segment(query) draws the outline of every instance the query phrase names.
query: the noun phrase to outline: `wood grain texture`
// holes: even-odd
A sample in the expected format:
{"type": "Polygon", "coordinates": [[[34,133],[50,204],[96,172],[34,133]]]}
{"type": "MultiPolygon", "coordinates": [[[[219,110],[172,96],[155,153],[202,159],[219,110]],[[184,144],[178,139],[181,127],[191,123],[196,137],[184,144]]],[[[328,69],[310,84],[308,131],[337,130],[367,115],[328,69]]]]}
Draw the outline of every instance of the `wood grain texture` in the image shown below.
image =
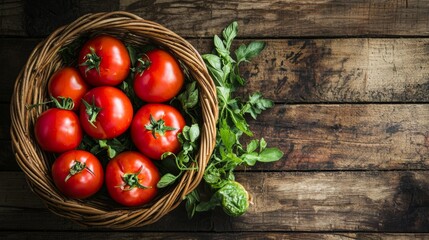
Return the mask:
{"type": "Polygon", "coordinates": [[[169,233],[161,232],[91,232],[59,232],[61,231],[51,232],[22,231],[20,232],[0,232],[0,238],[6,240],[15,240],[30,239],[34,240],[59,239],[65,240],[69,239],[73,240],[78,239],[94,240],[103,239],[134,239],[132,240],[157,239],[198,239],[207,240],[244,239],[279,239],[288,240],[303,239],[307,240],[311,239],[318,240],[351,240],[355,239],[388,240],[402,240],[415,239],[420,240],[429,238],[429,234],[425,233],[389,233],[316,233],[293,233],[287,232],[283,233],[273,232],[251,232],[229,233],[220,233],[210,232],[206,233],[194,232],[173,232],[169,233]]]}
{"type": "MultiPolygon", "coordinates": [[[[130,231],[161,231],[165,232],[184,231],[245,232],[312,231],[350,231],[429,232],[429,172],[425,171],[414,172],[408,171],[389,171],[375,172],[323,172],[237,173],[237,180],[245,186],[253,198],[253,204],[245,215],[235,218],[227,217],[221,210],[203,214],[192,220],[186,220],[183,205],[154,225],[136,229],[130,231]]],[[[40,200],[29,191],[22,173],[6,172],[0,172],[0,207],[0,230],[34,230],[53,231],[84,230],[84,228],[73,223],[68,220],[57,217],[45,209],[40,200]]]]}
{"type": "MultiPolygon", "coordinates": [[[[262,92],[264,96],[278,103],[315,103],[319,102],[328,103],[346,102],[353,103],[396,102],[409,103],[429,101],[429,60],[429,39],[421,38],[393,39],[353,38],[351,39],[310,39],[302,40],[292,39],[266,40],[267,45],[265,50],[256,58],[242,66],[241,71],[247,81],[247,85],[241,89],[239,95],[244,96],[257,91],[262,92]]],[[[1,76],[0,102],[9,102],[15,79],[23,66],[32,50],[41,39],[34,39],[0,38],[0,45],[3,53],[0,57],[0,61],[6,65],[0,69],[1,76]]],[[[189,39],[190,43],[194,45],[200,53],[209,53],[213,46],[212,39],[189,39]]],[[[251,40],[238,40],[235,46],[248,44],[251,40]]]]}
{"type": "Polygon", "coordinates": [[[24,9],[24,2],[21,0],[2,0],[0,6],[0,35],[17,36],[21,36],[26,35],[24,19],[25,14],[24,9]]]}
{"type": "MultiPolygon", "coordinates": [[[[24,66],[33,49],[36,45],[42,39],[29,39],[7,38],[0,38],[0,62],[2,63],[2,67],[0,67],[0,76],[2,76],[0,79],[0,103],[6,103],[10,102],[16,78],[21,70],[24,66]]],[[[7,114],[2,111],[1,114],[7,114]]]]}
{"type": "Polygon", "coordinates": [[[259,165],[261,169],[294,170],[348,170],[355,169],[364,170],[425,169],[429,168],[429,139],[428,126],[429,110],[428,105],[408,104],[395,104],[391,105],[379,104],[373,104],[351,105],[347,104],[333,105],[278,105],[259,117],[257,121],[251,121],[250,124],[257,137],[264,137],[269,144],[280,147],[285,154],[283,160],[274,163],[269,167],[263,164],[259,165]]]}
{"type": "Polygon", "coordinates": [[[400,102],[428,101],[429,81],[429,39],[379,39],[371,38],[357,39],[350,39],[269,40],[262,54],[245,66],[242,72],[249,79],[248,84],[243,92],[248,93],[260,91],[267,97],[277,102],[400,102]]]}
{"type": "Polygon", "coordinates": [[[262,1],[258,0],[234,1],[205,1],[201,0],[179,1],[172,0],[162,1],[120,0],[120,9],[138,14],[142,17],[161,23],[184,36],[201,37],[210,36],[219,32],[219,30],[233,21],[237,21],[241,27],[243,36],[250,37],[278,37],[301,36],[323,36],[376,35],[380,36],[391,35],[428,35],[429,31],[429,1],[394,0],[382,1],[373,0],[335,1],[328,0],[306,1],[262,1]]]}
{"type": "Polygon", "coordinates": [[[234,20],[238,21],[242,31],[242,36],[253,37],[349,36],[429,36],[429,0],[395,0],[379,1],[375,0],[333,1],[328,0],[306,1],[259,1],[253,0],[217,1],[189,0],[185,1],[171,0],[164,1],[122,0],[109,0],[99,4],[93,0],[88,1],[68,0],[57,1],[47,0],[40,1],[36,4],[29,0],[6,0],[0,12],[1,26],[0,35],[27,36],[44,36],[57,27],[67,23],[88,12],[95,12],[119,10],[129,11],[149,20],[153,20],[170,28],[185,37],[207,37],[219,33],[221,29],[234,20]]]}
{"type": "Polygon", "coordinates": [[[61,26],[69,23],[81,16],[88,13],[95,12],[111,11],[118,10],[119,4],[119,0],[108,0],[103,1],[103,4],[94,0],[87,0],[83,1],[77,0],[40,0],[36,1],[28,0],[3,0],[0,9],[0,35],[7,36],[20,36],[31,37],[46,36],[57,28],[61,26]]]}
{"type": "MultiPolygon", "coordinates": [[[[285,154],[282,160],[274,163],[264,164],[259,164],[249,169],[256,170],[297,171],[320,170],[423,170],[429,169],[429,114],[429,105],[425,104],[301,104],[296,105],[278,104],[276,106],[259,116],[258,120],[249,120],[250,125],[255,134],[255,138],[264,137],[270,146],[279,147],[285,154]]],[[[11,154],[5,150],[0,152],[0,160],[3,166],[12,166],[4,170],[17,170],[14,158],[10,158],[11,154]]],[[[10,138],[8,130],[9,122],[3,122],[7,118],[2,118],[0,132],[0,138],[6,141],[10,138]]],[[[6,105],[0,104],[0,110],[6,105]]]]}
{"type": "Polygon", "coordinates": [[[429,9],[429,1],[390,0],[386,1],[367,0],[339,1],[326,0],[310,1],[263,1],[257,0],[235,1],[205,1],[201,0],[179,1],[154,1],[120,0],[120,9],[132,12],[150,20],[160,22],[183,36],[202,37],[217,34],[219,30],[233,21],[237,21],[243,30],[242,35],[248,37],[279,37],[302,36],[322,36],[377,35],[381,36],[390,35],[427,35],[429,22],[427,13],[429,9]]]}
{"type": "Polygon", "coordinates": [[[429,189],[427,172],[343,172],[321,173],[286,173],[265,173],[258,175],[247,176],[243,174],[238,175],[238,179],[249,191],[253,196],[254,205],[244,217],[232,220],[216,227],[223,230],[258,231],[318,231],[322,230],[329,231],[368,231],[425,232],[429,230],[429,189]]]}

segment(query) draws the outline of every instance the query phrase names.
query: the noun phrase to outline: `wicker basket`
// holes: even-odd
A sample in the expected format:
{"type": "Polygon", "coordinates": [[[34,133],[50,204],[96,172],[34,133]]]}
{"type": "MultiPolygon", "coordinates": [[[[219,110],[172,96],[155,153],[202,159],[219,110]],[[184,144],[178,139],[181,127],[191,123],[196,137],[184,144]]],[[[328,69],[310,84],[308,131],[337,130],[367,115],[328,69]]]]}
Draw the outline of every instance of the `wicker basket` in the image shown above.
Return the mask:
{"type": "Polygon", "coordinates": [[[187,41],[168,29],[156,23],[145,20],[135,15],[124,12],[112,12],[85,15],[68,25],[62,27],[53,32],[49,37],[37,45],[17,78],[11,103],[11,131],[13,150],[19,165],[24,172],[28,183],[32,190],[45,202],[47,207],[53,212],[87,226],[96,226],[105,228],[122,229],[147,225],[155,222],[178,206],[186,195],[196,188],[202,178],[204,170],[214,147],[215,141],[217,114],[217,102],[215,86],[206,69],[205,65],[198,52],[187,41]],[[34,141],[33,128],[35,121],[44,109],[41,107],[30,111],[26,109],[26,105],[42,102],[47,96],[47,81],[52,73],[64,65],[58,53],[62,47],[74,41],[80,36],[86,36],[95,35],[100,33],[107,33],[118,37],[126,43],[140,44],[151,43],[159,45],[173,53],[187,68],[199,85],[203,119],[199,152],[197,158],[198,171],[186,171],[176,185],[162,192],[150,205],[146,205],[139,208],[129,208],[119,207],[106,197],[96,197],[86,200],[78,200],[70,199],[61,194],[56,188],[51,177],[50,169],[54,156],[43,152],[34,141]]]}

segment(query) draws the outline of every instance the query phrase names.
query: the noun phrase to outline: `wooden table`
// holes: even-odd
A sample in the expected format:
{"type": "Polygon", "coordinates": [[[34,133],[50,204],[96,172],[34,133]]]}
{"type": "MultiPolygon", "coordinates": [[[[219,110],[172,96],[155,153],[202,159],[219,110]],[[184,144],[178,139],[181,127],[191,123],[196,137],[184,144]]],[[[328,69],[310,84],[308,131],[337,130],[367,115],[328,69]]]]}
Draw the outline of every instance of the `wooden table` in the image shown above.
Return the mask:
{"type": "Polygon", "coordinates": [[[198,238],[229,238],[328,239],[429,238],[429,0],[418,0],[256,1],[247,0],[213,1],[161,1],[107,0],[102,5],[93,1],[37,1],[3,0],[0,6],[0,85],[0,183],[0,239],[71,239],[84,238],[88,239],[198,238]],[[274,108],[266,112],[256,121],[249,121],[257,137],[264,136],[269,144],[280,148],[286,153],[281,161],[271,164],[262,164],[238,171],[236,175],[253,196],[254,204],[243,217],[229,218],[220,210],[201,214],[191,220],[187,220],[184,206],[180,207],[157,223],[146,227],[120,231],[106,231],[102,229],[89,229],[52,214],[30,190],[21,171],[15,162],[10,141],[9,103],[15,79],[34,46],[54,29],[87,12],[125,10],[162,24],[186,38],[202,53],[207,53],[212,47],[212,37],[235,19],[239,24],[239,43],[247,43],[255,38],[264,41],[268,44],[263,53],[241,69],[249,81],[242,94],[259,91],[276,102],[274,108]]]}

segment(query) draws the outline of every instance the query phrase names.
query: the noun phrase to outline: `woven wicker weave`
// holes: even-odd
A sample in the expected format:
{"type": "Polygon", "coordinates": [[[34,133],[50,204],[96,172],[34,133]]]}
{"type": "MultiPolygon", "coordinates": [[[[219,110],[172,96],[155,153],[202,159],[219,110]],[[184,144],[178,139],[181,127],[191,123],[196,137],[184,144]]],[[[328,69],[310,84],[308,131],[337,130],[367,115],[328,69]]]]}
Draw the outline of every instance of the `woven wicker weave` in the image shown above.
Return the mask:
{"type": "Polygon", "coordinates": [[[185,195],[195,189],[202,179],[203,173],[215,144],[217,113],[217,103],[215,87],[198,52],[185,40],[173,32],[158,24],[125,12],[110,12],[85,15],[68,25],[62,27],[53,32],[49,37],[37,45],[17,78],[11,104],[11,126],[12,144],[17,162],[25,174],[30,187],[46,204],[49,209],[59,215],[73,220],[87,226],[96,226],[105,228],[122,229],[150,224],[155,222],[179,205],[185,195]],[[151,204],[138,208],[129,208],[119,207],[106,197],[95,197],[88,200],[77,200],[65,198],[56,188],[50,174],[50,167],[54,156],[43,152],[36,144],[33,134],[33,126],[35,121],[44,109],[42,107],[28,111],[25,106],[41,102],[47,98],[47,81],[53,72],[63,66],[61,59],[58,53],[62,47],[72,42],[82,35],[91,36],[100,33],[107,33],[118,37],[126,43],[143,44],[150,42],[159,45],[173,53],[187,68],[193,77],[199,84],[201,108],[203,118],[200,149],[197,157],[198,171],[186,171],[178,183],[169,189],[162,192],[151,204]]]}

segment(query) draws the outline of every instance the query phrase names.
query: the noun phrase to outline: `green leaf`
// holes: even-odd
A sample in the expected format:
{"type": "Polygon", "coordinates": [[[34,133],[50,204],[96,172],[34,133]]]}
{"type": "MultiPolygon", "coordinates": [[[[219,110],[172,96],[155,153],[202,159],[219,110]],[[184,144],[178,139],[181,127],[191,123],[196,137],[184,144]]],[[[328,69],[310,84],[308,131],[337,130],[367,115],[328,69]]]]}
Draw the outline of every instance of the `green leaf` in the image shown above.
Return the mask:
{"type": "Polygon", "coordinates": [[[220,181],[221,181],[221,174],[218,168],[212,167],[208,167],[205,172],[203,177],[204,177],[205,182],[209,183],[210,185],[214,185],[220,181]]]}
{"type": "Polygon", "coordinates": [[[277,161],[283,157],[283,152],[282,152],[277,148],[266,148],[259,154],[260,158],[257,160],[260,162],[272,162],[277,161]]]}
{"type": "Polygon", "coordinates": [[[128,53],[130,57],[131,63],[131,64],[132,69],[135,65],[137,61],[137,52],[135,47],[131,45],[127,45],[126,47],[128,51],[128,53]]]}
{"type": "Polygon", "coordinates": [[[257,149],[259,141],[256,139],[252,140],[247,146],[246,151],[248,153],[254,152],[257,149]]]}
{"type": "Polygon", "coordinates": [[[221,58],[219,56],[212,54],[205,54],[201,56],[205,61],[205,63],[209,66],[213,67],[214,69],[221,70],[222,68],[221,58]]]}
{"type": "Polygon", "coordinates": [[[202,202],[197,205],[195,210],[198,212],[202,212],[211,210],[215,208],[216,206],[220,206],[220,202],[218,201],[214,201],[213,200],[206,202],[202,202]]]}
{"type": "Polygon", "coordinates": [[[250,166],[254,166],[256,163],[260,158],[258,154],[259,153],[254,152],[250,152],[250,153],[243,154],[243,156],[242,157],[245,163],[250,166]]]}
{"type": "Polygon", "coordinates": [[[224,57],[224,58],[228,56],[229,58],[229,52],[225,47],[223,42],[216,34],[214,37],[214,43],[216,50],[219,54],[220,56],[224,57]]]}
{"type": "Polygon", "coordinates": [[[217,94],[220,99],[224,104],[228,104],[230,100],[231,89],[226,87],[217,87],[217,94]]]}
{"type": "Polygon", "coordinates": [[[237,62],[248,61],[252,58],[258,55],[265,47],[265,43],[260,41],[253,41],[255,42],[251,42],[248,46],[244,45],[241,45],[235,52],[237,60],[237,62]]]}
{"type": "Polygon", "coordinates": [[[235,50],[235,54],[236,56],[237,62],[241,62],[246,60],[246,52],[247,48],[246,45],[242,44],[243,45],[240,45],[238,49],[235,50]]]}
{"type": "Polygon", "coordinates": [[[205,62],[207,66],[207,68],[211,76],[215,82],[217,86],[224,86],[224,74],[222,70],[222,66],[221,59],[219,56],[212,54],[206,54],[202,55],[202,57],[205,62]]]}
{"type": "Polygon", "coordinates": [[[267,143],[264,138],[261,138],[260,143],[260,152],[261,152],[266,148],[267,144],[267,143]]]}
{"type": "Polygon", "coordinates": [[[230,181],[224,186],[219,190],[218,190],[212,198],[218,199],[211,201],[213,206],[220,200],[222,208],[223,208],[224,212],[231,216],[236,217],[241,215],[245,213],[249,206],[249,197],[248,193],[242,185],[235,181],[230,181]]]}
{"type": "Polygon", "coordinates": [[[224,39],[224,43],[227,50],[229,51],[233,40],[237,35],[238,33],[238,25],[236,21],[233,22],[223,30],[222,34],[224,39]]]}
{"type": "Polygon", "coordinates": [[[196,207],[197,205],[200,201],[200,199],[198,191],[195,189],[185,197],[186,202],[185,206],[187,211],[188,218],[191,219],[194,215],[196,211],[196,207]]]}
{"type": "Polygon", "coordinates": [[[249,100],[248,101],[242,108],[241,112],[244,113],[249,113],[252,117],[252,118],[256,119],[258,115],[262,113],[265,110],[272,107],[274,105],[272,101],[264,98],[262,96],[260,93],[254,93],[253,95],[249,96],[249,100]]]}
{"type": "Polygon", "coordinates": [[[253,134],[250,130],[247,123],[242,114],[236,113],[228,109],[230,114],[231,119],[237,128],[243,132],[247,135],[249,136],[253,136],[253,134]]]}
{"type": "Polygon", "coordinates": [[[189,132],[189,137],[191,142],[195,142],[198,138],[200,134],[200,130],[198,124],[194,124],[190,127],[189,132]]]}
{"type": "Polygon", "coordinates": [[[176,180],[180,175],[180,174],[176,176],[170,173],[167,173],[163,175],[157,184],[158,189],[159,188],[163,188],[168,186],[174,183],[176,180]]]}
{"type": "Polygon", "coordinates": [[[232,152],[234,144],[237,142],[236,136],[226,124],[225,121],[224,122],[220,128],[219,131],[220,136],[223,144],[228,152],[232,152]]]}
{"type": "Polygon", "coordinates": [[[180,102],[182,107],[185,111],[195,107],[198,103],[198,94],[199,96],[198,90],[196,87],[196,83],[195,81],[186,85],[186,90],[179,94],[177,98],[180,102]]]}

